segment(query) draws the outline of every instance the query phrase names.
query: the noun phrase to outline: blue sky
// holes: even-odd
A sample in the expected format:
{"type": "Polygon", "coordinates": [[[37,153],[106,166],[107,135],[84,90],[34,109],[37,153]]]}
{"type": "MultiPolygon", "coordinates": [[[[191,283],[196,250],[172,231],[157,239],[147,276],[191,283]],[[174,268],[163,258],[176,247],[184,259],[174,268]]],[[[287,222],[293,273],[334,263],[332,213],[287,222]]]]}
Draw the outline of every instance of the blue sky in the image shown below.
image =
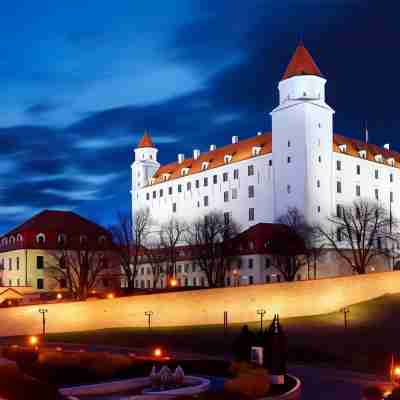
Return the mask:
{"type": "Polygon", "coordinates": [[[400,30],[394,1],[272,0],[239,2],[212,0],[174,0],[151,2],[120,0],[73,0],[43,1],[21,0],[16,4],[4,2],[0,16],[0,167],[0,233],[5,231],[44,208],[72,209],[105,225],[110,224],[118,210],[129,210],[130,170],[134,147],[144,130],[148,129],[159,148],[160,162],[172,161],[182,151],[189,155],[194,147],[205,150],[211,142],[221,145],[229,141],[231,136],[248,137],[260,130],[269,130],[271,125],[268,113],[277,103],[277,85],[300,38],[304,41],[327,80],[327,101],[336,111],[334,131],[355,137],[362,137],[364,121],[368,119],[370,141],[380,144],[388,142],[400,151],[400,126],[398,106],[400,83],[398,48],[400,30]]]}

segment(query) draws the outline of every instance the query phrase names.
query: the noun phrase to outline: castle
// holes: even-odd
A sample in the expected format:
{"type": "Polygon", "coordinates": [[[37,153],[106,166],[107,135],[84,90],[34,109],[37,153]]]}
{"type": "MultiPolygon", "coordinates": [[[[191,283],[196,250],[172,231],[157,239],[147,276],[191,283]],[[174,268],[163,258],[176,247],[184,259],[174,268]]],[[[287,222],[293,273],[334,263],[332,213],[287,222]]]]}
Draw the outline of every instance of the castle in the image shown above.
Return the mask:
{"type": "MultiPolygon", "coordinates": [[[[148,207],[154,220],[161,223],[173,218],[191,221],[213,210],[222,212],[226,221],[233,218],[244,231],[262,223],[273,223],[289,209],[296,207],[309,223],[326,224],[328,217],[339,211],[341,206],[360,198],[379,202],[387,209],[391,209],[395,218],[399,207],[400,153],[390,150],[388,143],[381,147],[334,133],[333,128],[334,110],[326,103],[325,92],[326,80],[307,49],[301,43],[297,48],[279,84],[279,105],[270,113],[272,120],[272,132],[259,133],[245,140],[233,135],[231,144],[218,148],[212,144],[207,152],[194,149],[192,158],[186,159],[183,154],[178,154],[177,161],[161,166],[156,159],[158,151],[147,131],[135,149],[135,159],[132,165],[132,213],[148,207]]],[[[266,279],[263,275],[260,280],[266,279]]]]}

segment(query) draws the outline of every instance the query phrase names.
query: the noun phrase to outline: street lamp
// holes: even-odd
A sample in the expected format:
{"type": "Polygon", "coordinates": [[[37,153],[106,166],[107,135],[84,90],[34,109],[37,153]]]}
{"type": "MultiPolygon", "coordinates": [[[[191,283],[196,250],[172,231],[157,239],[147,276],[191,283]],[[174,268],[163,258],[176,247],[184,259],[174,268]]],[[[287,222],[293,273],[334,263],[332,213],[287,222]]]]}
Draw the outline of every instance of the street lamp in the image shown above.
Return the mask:
{"type": "Polygon", "coordinates": [[[344,328],[347,329],[348,325],[348,316],[347,316],[350,312],[349,308],[347,307],[345,307],[340,310],[342,313],[343,311],[344,317],[344,328]]]}
{"type": "Polygon", "coordinates": [[[175,278],[171,278],[170,282],[170,286],[172,287],[176,287],[177,285],[177,280],[175,278]]]}
{"type": "Polygon", "coordinates": [[[48,309],[44,308],[39,308],[38,312],[42,314],[42,331],[43,341],[45,337],[46,327],[46,315],[48,311],[48,309]]]}
{"type": "Polygon", "coordinates": [[[147,311],[143,314],[145,314],[146,317],[147,315],[148,321],[148,328],[151,329],[151,318],[154,313],[153,311],[147,311]]]}
{"type": "Polygon", "coordinates": [[[257,309],[257,314],[260,315],[260,328],[261,332],[263,328],[263,318],[266,313],[266,310],[264,309],[257,309]]]}

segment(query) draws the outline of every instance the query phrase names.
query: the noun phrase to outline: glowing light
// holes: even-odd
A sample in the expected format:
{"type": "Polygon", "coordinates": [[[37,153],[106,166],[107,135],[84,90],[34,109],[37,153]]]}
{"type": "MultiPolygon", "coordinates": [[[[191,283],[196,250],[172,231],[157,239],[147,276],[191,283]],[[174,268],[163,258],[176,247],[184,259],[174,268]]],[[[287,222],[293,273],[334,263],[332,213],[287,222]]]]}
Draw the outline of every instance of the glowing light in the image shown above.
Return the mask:
{"type": "Polygon", "coordinates": [[[79,349],[79,352],[83,353],[84,351],[85,353],[85,349],[79,349]]]}
{"type": "Polygon", "coordinates": [[[91,293],[92,294],[96,294],[96,290],[92,290],[91,293]]]}
{"type": "Polygon", "coordinates": [[[33,346],[37,345],[38,343],[38,338],[35,336],[31,336],[29,339],[29,344],[33,346]]]}
{"type": "Polygon", "coordinates": [[[238,273],[238,272],[235,268],[233,271],[233,275],[237,275],[238,273]]]}
{"type": "Polygon", "coordinates": [[[170,281],[170,285],[173,287],[177,286],[177,280],[174,278],[173,277],[170,281]]]}
{"type": "Polygon", "coordinates": [[[63,349],[62,347],[56,347],[56,351],[60,352],[64,350],[63,349]]]}
{"type": "Polygon", "coordinates": [[[113,299],[115,297],[113,293],[109,293],[107,296],[108,299],[113,299]]]}
{"type": "Polygon", "coordinates": [[[57,299],[59,300],[63,298],[61,297],[63,297],[61,293],[59,293],[57,295],[57,299]]]}
{"type": "Polygon", "coordinates": [[[395,367],[393,372],[395,376],[400,377],[400,366],[397,366],[395,367]]]}
{"type": "Polygon", "coordinates": [[[162,356],[162,352],[161,348],[157,348],[153,351],[155,352],[153,353],[155,357],[160,357],[162,356]]]}

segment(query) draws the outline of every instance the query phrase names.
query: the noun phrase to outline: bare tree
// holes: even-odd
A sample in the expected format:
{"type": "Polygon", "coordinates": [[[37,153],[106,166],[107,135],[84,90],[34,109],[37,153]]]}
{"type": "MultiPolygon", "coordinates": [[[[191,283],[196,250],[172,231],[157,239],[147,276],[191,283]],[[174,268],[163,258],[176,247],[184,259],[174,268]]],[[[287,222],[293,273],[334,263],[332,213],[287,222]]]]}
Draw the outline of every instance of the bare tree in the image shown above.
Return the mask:
{"type": "Polygon", "coordinates": [[[178,256],[178,250],[179,244],[183,241],[185,232],[187,231],[187,225],[179,220],[172,218],[166,223],[161,225],[159,233],[159,238],[161,250],[164,252],[166,259],[166,270],[167,282],[169,282],[169,279],[176,274],[176,267],[178,256]]]}
{"type": "MultiPolygon", "coordinates": [[[[289,208],[287,213],[278,218],[276,222],[279,226],[275,230],[273,238],[269,246],[273,259],[273,265],[282,275],[286,281],[293,281],[301,268],[306,265],[310,258],[311,250],[314,244],[312,238],[314,233],[314,229],[306,223],[304,217],[297,208],[289,208]]],[[[317,251],[314,256],[317,256],[317,251]]]]}
{"type": "Polygon", "coordinates": [[[112,256],[108,246],[103,246],[91,245],[86,240],[77,245],[70,247],[64,245],[52,252],[52,256],[53,262],[49,262],[46,268],[48,275],[61,284],[62,287],[64,284],[76,300],[85,300],[91,290],[95,288],[100,278],[110,277],[110,266],[109,261],[112,256]]]}
{"type": "Polygon", "coordinates": [[[359,274],[365,274],[369,265],[377,258],[381,256],[388,257],[392,255],[391,251],[393,244],[398,242],[397,222],[387,210],[378,203],[373,203],[363,200],[358,200],[349,205],[338,208],[337,214],[328,218],[330,224],[330,228],[324,228],[320,227],[320,232],[322,236],[333,248],[336,252],[351,268],[355,272],[359,274]]]}
{"type": "Polygon", "coordinates": [[[227,224],[222,213],[214,211],[208,214],[194,222],[188,230],[186,237],[186,241],[191,254],[192,259],[205,275],[209,287],[224,287],[226,274],[231,265],[234,258],[232,246],[232,239],[237,235],[239,230],[237,224],[231,219],[227,224]]]}
{"type": "Polygon", "coordinates": [[[167,257],[164,249],[159,241],[153,241],[152,243],[148,243],[144,248],[145,259],[150,265],[152,271],[153,281],[153,288],[156,288],[159,281],[161,277],[164,272],[164,268],[167,260],[167,257]]]}
{"type": "Polygon", "coordinates": [[[134,284],[143,250],[144,244],[149,234],[151,223],[150,213],[148,208],[136,211],[132,221],[131,213],[118,213],[117,218],[117,222],[111,229],[115,246],[115,252],[116,256],[119,261],[126,283],[128,292],[134,290],[134,284]]]}

